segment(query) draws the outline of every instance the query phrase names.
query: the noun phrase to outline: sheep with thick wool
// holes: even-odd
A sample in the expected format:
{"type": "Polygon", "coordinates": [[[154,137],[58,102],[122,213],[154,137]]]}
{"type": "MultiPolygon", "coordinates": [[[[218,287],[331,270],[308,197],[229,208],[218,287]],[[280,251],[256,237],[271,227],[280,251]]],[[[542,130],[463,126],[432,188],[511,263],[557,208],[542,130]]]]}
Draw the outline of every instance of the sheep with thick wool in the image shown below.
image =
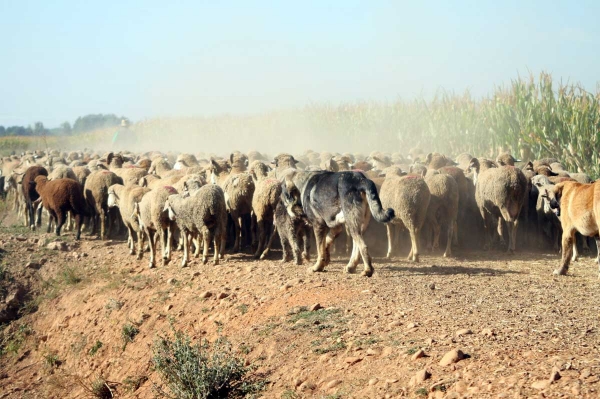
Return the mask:
{"type": "Polygon", "coordinates": [[[137,219],[140,229],[148,240],[150,248],[150,253],[149,268],[155,267],[156,242],[155,237],[158,233],[158,239],[162,248],[162,262],[163,266],[168,264],[171,258],[171,239],[173,222],[169,218],[164,206],[169,196],[177,194],[177,190],[170,186],[164,186],[155,188],[145,193],[140,202],[134,204],[133,216],[137,219]]]}
{"type": "Polygon", "coordinates": [[[190,244],[188,234],[192,235],[197,234],[201,236],[203,241],[203,249],[202,262],[206,264],[208,257],[208,249],[212,240],[214,244],[214,265],[218,264],[223,255],[222,253],[225,243],[227,223],[227,214],[224,191],[217,185],[210,184],[202,187],[185,198],[182,194],[170,195],[166,201],[164,208],[168,213],[169,219],[175,222],[181,231],[183,239],[184,253],[181,266],[186,267],[189,261],[190,244]]]}

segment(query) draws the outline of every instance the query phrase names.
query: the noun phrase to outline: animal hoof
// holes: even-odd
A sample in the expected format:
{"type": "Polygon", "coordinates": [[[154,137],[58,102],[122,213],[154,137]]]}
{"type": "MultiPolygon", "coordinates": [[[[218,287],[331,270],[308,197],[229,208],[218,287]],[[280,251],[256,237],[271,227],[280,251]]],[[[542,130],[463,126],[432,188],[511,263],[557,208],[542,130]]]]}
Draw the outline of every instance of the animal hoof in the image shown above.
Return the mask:
{"type": "Polygon", "coordinates": [[[346,266],[344,269],[345,273],[352,274],[354,274],[356,272],[356,268],[354,267],[350,267],[346,266]]]}
{"type": "Polygon", "coordinates": [[[205,264],[207,263],[207,258],[206,257],[202,257],[202,263],[205,264]]]}
{"type": "Polygon", "coordinates": [[[181,263],[181,267],[183,268],[187,267],[187,261],[186,263],[185,261],[181,263]]]}
{"type": "Polygon", "coordinates": [[[557,275],[555,276],[562,275],[566,275],[566,270],[562,269],[556,269],[553,271],[553,275],[557,275]]]}
{"type": "Polygon", "coordinates": [[[367,269],[369,270],[365,270],[360,274],[363,276],[368,277],[372,277],[373,273],[373,270],[371,269],[367,269]]]}
{"type": "Polygon", "coordinates": [[[151,261],[149,264],[149,269],[151,269],[155,268],[155,266],[151,261]]]}

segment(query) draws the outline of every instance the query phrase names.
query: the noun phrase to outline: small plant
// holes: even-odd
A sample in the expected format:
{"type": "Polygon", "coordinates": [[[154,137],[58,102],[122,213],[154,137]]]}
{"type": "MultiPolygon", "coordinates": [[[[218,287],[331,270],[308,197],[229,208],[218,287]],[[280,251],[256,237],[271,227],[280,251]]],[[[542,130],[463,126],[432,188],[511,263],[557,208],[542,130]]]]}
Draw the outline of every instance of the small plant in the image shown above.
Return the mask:
{"type": "Polygon", "coordinates": [[[428,396],[428,392],[426,388],[419,388],[419,389],[415,391],[415,394],[419,396],[428,396]]]}
{"type": "Polygon", "coordinates": [[[65,267],[59,274],[59,275],[63,282],[67,285],[74,285],[80,283],[82,280],[77,274],[74,268],[66,266],[65,267]]]}
{"type": "Polygon", "coordinates": [[[0,357],[8,353],[17,354],[23,344],[28,336],[33,332],[30,326],[26,324],[20,324],[16,329],[9,327],[4,330],[0,330],[0,357]]]}
{"type": "Polygon", "coordinates": [[[99,399],[110,399],[114,397],[111,389],[106,380],[100,377],[91,382],[90,392],[93,397],[99,399]]]}
{"type": "Polygon", "coordinates": [[[326,353],[333,352],[345,349],[346,348],[346,344],[342,341],[338,342],[337,342],[332,345],[326,347],[316,348],[312,351],[315,353],[320,355],[326,353]]]}
{"type": "Polygon", "coordinates": [[[135,336],[139,333],[139,329],[135,326],[131,324],[128,323],[123,326],[121,335],[124,342],[123,349],[124,350],[127,344],[133,342],[135,336]]]}
{"type": "Polygon", "coordinates": [[[103,343],[99,340],[97,340],[95,344],[90,348],[89,353],[90,356],[94,356],[103,345],[103,343]]]}
{"type": "MultiPolygon", "coordinates": [[[[235,356],[230,343],[225,338],[219,338],[212,345],[207,341],[197,344],[192,344],[190,337],[179,331],[175,331],[174,340],[160,335],[154,345],[152,361],[155,369],[172,395],[178,398],[201,399],[228,397],[241,397],[261,391],[264,386],[264,381],[258,381],[250,374],[251,369],[244,365],[244,360],[235,356]]],[[[162,396],[170,396],[161,391],[162,396]]]]}
{"type": "Polygon", "coordinates": [[[124,303],[113,298],[110,298],[106,305],[105,306],[106,309],[111,310],[119,310],[123,307],[124,303]]]}
{"type": "Polygon", "coordinates": [[[413,347],[409,348],[406,352],[406,354],[411,355],[412,355],[419,351],[420,348],[418,347],[413,347]]]}
{"type": "Polygon", "coordinates": [[[45,363],[48,367],[52,369],[60,366],[62,363],[57,354],[53,353],[49,353],[45,355],[44,354],[44,359],[45,363]]]}
{"type": "Polygon", "coordinates": [[[149,379],[145,376],[140,376],[134,377],[128,376],[123,382],[126,391],[130,392],[134,392],[139,389],[139,388],[142,384],[148,380],[149,379]]]}
{"type": "Polygon", "coordinates": [[[248,311],[248,306],[246,304],[242,304],[237,307],[240,311],[242,315],[246,314],[248,311]]]}
{"type": "Polygon", "coordinates": [[[288,389],[281,394],[281,399],[298,399],[299,397],[297,393],[294,390],[288,389]]]}

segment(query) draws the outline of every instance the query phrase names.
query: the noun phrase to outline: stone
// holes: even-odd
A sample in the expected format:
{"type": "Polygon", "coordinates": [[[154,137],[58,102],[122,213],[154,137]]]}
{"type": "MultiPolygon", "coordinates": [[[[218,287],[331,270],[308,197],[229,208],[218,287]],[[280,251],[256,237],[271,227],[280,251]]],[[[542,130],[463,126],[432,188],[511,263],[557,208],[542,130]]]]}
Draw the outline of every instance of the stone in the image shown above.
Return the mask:
{"type": "Polygon", "coordinates": [[[453,349],[445,354],[439,363],[442,366],[447,366],[456,363],[461,360],[464,359],[464,354],[461,350],[457,349],[453,349]]]}
{"type": "Polygon", "coordinates": [[[547,388],[550,384],[550,382],[545,380],[539,380],[541,381],[537,381],[532,384],[531,387],[538,390],[543,390],[547,388]]]}
{"type": "Polygon", "coordinates": [[[456,332],[455,334],[457,337],[460,336],[473,334],[472,330],[468,329],[461,329],[457,331],[456,332]]]}
{"type": "Polygon", "coordinates": [[[230,294],[223,292],[222,292],[218,294],[217,299],[223,299],[229,297],[230,294]]]}
{"type": "Polygon", "coordinates": [[[549,381],[551,382],[558,381],[561,377],[561,375],[558,368],[557,367],[553,367],[550,377],[549,381]]]}
{"type": "Polygon", "coordinates": [[[311,311],[316,311],[323,308],[319,303],[315,303],[317,304],[313,304],[309,309],[311,311]]]}
{"type": "Polygon", "coordinates": [[[353,365],[363,360],[362,358],[358,357],[348,357],[344,360],[345,362],[346,363],[350,365],[353,365]]]}
{"type": "Polygon", "coordinates": [[[342,382],[341,380],[335,379],[330,381],[325,385],[325,389],[329,390],[341,384],[342,382]]]}
{"type": "Polygon", "coordinates": [[[411,360],[415,361],[416,360],[420,358],[425,357],[425,353],[423,349],[419,349],[418,351],[414,353],[411,357],[411,360]]]}
{"type": "Polygon", "coordinates": [[[211,297],[213,294],[212,293],[208,291],[204,291],[204,292],[200,294],[200,298],[205,299],[211,297]]]}

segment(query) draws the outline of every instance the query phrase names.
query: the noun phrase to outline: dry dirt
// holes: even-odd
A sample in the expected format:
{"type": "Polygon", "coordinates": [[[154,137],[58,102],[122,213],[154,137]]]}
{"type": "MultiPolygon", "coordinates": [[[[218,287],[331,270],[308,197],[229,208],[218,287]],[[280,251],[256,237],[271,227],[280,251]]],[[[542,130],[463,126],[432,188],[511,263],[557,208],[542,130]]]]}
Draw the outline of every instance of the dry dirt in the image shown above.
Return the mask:
{"type": "Polygon", "coordinates": [[[467,398],[528,397],[599,397],[600,370],[598,316],[600,284],[594,259],[586,256],[572,266],[570,276],[558,278],[551,275],[559,260],[556,254],[522,253],[510,257],[501,252],[458,253],[453,259],[425,255],[417,265],[398,257],[391,260],[374,258],[375,274],[371,279],[342,273],[346,255],[335,260],[324,273],[309,273],[306,265],[280,264],[277,250],[268,261],[256,261],[248,255],[229,256],[219,267],[194,260],[189,268],[179,268],[180,252],[175,252],[171,265],[148,270],[146,253],[142,262],[129,255],[123,241],[104,242],[86,237],[78,244],[68,232],[62,239],[69,247],[65,250],[50,250],[34,240],[51,241],[54,236],[13,228],[1,228],[0,241],[6,267],[16,276],[29,280],[40,293],[36,310],[12,323],[9,328],[22,336],[22,342],[0,359],[0,398],[86,397],[85,386],[100,375],[113,384],[115,396],[129,398],[154,398],[154,386],[162,383],[151,367],[151,348],[158,334],[171,334],[172,324],[197,340],[227,336],[246,360],[268,379],[264,398],[390,398],[401,397],[467,398]],[[140,333],[123,350],[122,329],[127,322],[138,326],[140,333]],[[455,363],[440,365],[443,356],[458,348],[466,357],[455,363]],[[300,307],[319,303],[325,309],[298,313],[300,307]],[[133,393],[125,382],[126,378],[144,381],[133,393]],[[47,259],[39,269],[24,269],[27,262],[47,259]],[[412,378],[425,369],[431,376],[422,382],[412,378]],[[59,361],[55,368],[48,365],[49,354],[59,361]],[[99,340],[103,344],[93,356],[89,352],[99,340]],[[206,291],[213,296],[201,298],[206,291]]]}

